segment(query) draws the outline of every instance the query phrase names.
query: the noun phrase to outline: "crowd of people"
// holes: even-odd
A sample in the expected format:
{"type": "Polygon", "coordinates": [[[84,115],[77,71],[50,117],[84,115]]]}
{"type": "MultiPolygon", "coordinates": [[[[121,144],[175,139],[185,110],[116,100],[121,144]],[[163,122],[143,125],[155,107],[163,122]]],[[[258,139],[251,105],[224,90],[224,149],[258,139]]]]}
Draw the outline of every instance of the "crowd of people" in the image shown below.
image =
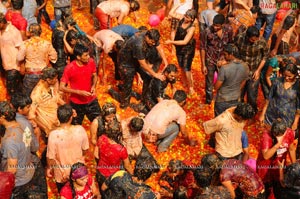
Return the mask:
{"type": "MultiPolygon", "coordinates": [[[[166,20],[170,27],[170,34],[164,42],[158,29],[141,26],[135,29],[134,24],[123,24],[126,17],[134,17],[141,4],[136,0],[90,0],[90,10],[94,28],[97,32],[93,35],[86,34],[73,18],[70,0],[53,0],[54,19],[51,42],[42,38],[41,17],[50,25],[51,21],[46,9],[46,1],[19,0],[1,1],[0,12],[0,47],[2,72],[8,94],[7,101],[0,101],[0,180],[0,198],[25,199],[48,199],[46,177],[55,181],[59,196],[63,199],[80,198],[105,198],[109,199],[124,198],[154,199],[165,198],[185,199],[228,198],[258,198],[295,199],[300,198],[300,167],[298,146],[300,107],[299,69],[300,57],[297,44],[298,9],[286,11],[277,28],[273,28],[278,6],[274,0],[222,0],[218,2],[207,0],[207,10],[200,9],[198,0],[170,0],[162,2],[166,20]],[[188,98],[196,93],[193,76],[193,61],[198,48],[202,72],[205,77],[205,104],[214,104],[214,117],[198,125],[203,127],[208,142],[215,152],[203,156],[198,165],[193,166],[184,161],[172,159],[158,181],[161,190],[155,190],[144,182],[151,176],[160,170],[160,166],[144,143],[153,144],[159,153],[167,152],[175,139],[182,138],[185,145],[195,146],[200,143],[189,133],[187,126],[188,115],[184,108],[188,98]],[[264,129],[261,136],[259,154],[255,165],[250,164],[249,141],[245,126],[252,123],[256,118],[264,129]],[[116,85],[106,90],[116,101],[98,103],[96,86],[100,81],[107,85],[108,55],[113,62],[116,85]],[[132,108],[137,114],[121,119],[116,110],[132,108]],[[170,45],[177,63],[169,63],[163,45],[170,45]],[[260,84],[266,102],[261,110],[257,103],[260,84]],[[87,151],[93,151],[95,167],[89,167],[86,161],[87,151]],[[141,94],[133,89],[135,79],[142,84],[141,94]],[[90,130],[82,126],[85,117],[90,121],[90,130]],[[184,89],[176,89],[175,85],[179,78],[184,89]],[[40,155],[36,155],[42,143],[46,148],[40,155]],[[201,37],[195,37],[197,26],[201,37]],[[131,96],[137,99],[138,103],[132,103],[131,96]],[[168,86],[172,92],[166,93],[168,86]]],[[[82,9],[82,1],[78,1],[78,9],[82,9]]]]}

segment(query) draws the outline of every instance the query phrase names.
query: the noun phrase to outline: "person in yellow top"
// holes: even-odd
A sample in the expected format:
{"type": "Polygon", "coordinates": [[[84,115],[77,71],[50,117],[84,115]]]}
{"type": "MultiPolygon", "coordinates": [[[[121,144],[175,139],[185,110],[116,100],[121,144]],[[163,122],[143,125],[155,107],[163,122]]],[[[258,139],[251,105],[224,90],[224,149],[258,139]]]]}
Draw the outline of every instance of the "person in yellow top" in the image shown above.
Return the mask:
{"type": "Polygon", "coordinates": [[[57,110],[59,105],[66,104],[61,98],[58,92],[57,70],[51,67],[47,67],[42,70],[41,78],[37,84],[34,88],[31,94],[32,103],[31,108],[29,114],[29,119],[32,119],[37,125],[46,135],[46,138],[51,130],[59,125],[59,122],[57,118],[57,110]]]}

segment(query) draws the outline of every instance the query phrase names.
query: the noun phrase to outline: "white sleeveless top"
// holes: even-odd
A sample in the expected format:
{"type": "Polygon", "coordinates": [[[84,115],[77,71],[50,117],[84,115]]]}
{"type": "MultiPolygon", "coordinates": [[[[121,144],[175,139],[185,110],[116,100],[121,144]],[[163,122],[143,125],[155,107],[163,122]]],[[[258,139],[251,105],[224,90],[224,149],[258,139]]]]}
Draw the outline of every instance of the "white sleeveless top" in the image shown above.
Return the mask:
{"type": "Polygon", "coordinates": [[[193,0],[174,0],[173,5],[174,6],[178,5],[179,4],[183,4],[176,9],[176,13],[183,15],[185,14],[187,10],[192,8],[193,6],[193,0]]]}

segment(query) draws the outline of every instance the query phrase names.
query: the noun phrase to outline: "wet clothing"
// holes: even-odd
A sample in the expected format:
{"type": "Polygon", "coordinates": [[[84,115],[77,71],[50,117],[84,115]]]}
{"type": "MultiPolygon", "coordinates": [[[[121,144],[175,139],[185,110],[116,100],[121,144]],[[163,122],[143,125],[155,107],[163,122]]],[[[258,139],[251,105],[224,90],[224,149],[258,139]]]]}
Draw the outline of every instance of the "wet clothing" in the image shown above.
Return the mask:
{"type": "MultiPolygon", "coordinates": [[[[148,45],[145,40],[145,34],[140,34],[134,36],[127,40],[119,52],[118,63],[119,71],[122,83],[121,88],[122,86],[121,95],[121,106],[125,107],[129,105],[131,93],[132,93],[132,86],[134,77],[137,71],[139,72],[144,82],[143,85],[143,91],[146,87],[144,86],[148,85],[151,79],[149,74],[144,71],[140,66],[138,60],[149,60],[146,58],[151,55],[150,51],[155,48],[148,45]]],[[[155,71],[155,68],[152,69],[155,71]]]]}
{"type": "MultiPolygon", "coordinates": [[[[196,42],[194,38],[191,38],[189,42],[185,45],[175,45],[176,51],[177,60],[180,67],[184,69],[186,71],[191,71],[191,67],[192,63],[195,53],[196,42]]],[[[194,26],[192,22],[188,27],[184,29],[182,26],[184,19],[181,19],[179,22],[176,32],[174,41],[180,40],[184,40],[185,36],[186,37],[188,29],[194,26]]]]}
{"type": "Polygon", "coordinates": [[[236,183],[246,197],[258,198],[262,198],[264,191],[264,186],[262,181],[259,177],[249,166],[244,164],[242,161],[231,159],[227,160],[224,160],[220,174],[220,181],[222,182],[231,181],[232,183],[236,183]]]}
{"type": "Polygon", "coordinates": [[[146,106],[147,110],[150,111],[158,102],[157,98],[168,99],[170,99],[170,97],[165,94],[165,90],[167,87],[169,82],[167,80],[163,81],[160,80],[155,78],[152,78],[148,87],[145,93],[145,96],[142,96],[143,102],[146,106]]]}
{"type": "Polygon", "coordinates": [[[295,117],[296,114],[300,114],[299,85],[299,81],[297,80],[290,88],[286,89],[284,87],[284,79],[282,76],[281,78],[277,78],[273,83],[270,90],[269,97],[269,104],[266,111],[265,118],[265,123],[269,125],[273,125],[272,124],[277,118],[281,118],[286,124],[289,127],[291,127],[294,121],[295,117]]]}
{"type": "Polygon", "coordinates": [[[53,67],[57,69],[58,73],[58,79],[60,80],[63,74],[64,69],[67,64],[67,54],[64,49],[64,45],[63,40],[65,32],[61,30],[59,30],[56,28],[55,28],[52,33],[52,44],[57,53],[57,60],[55,64],[53,64],[53,67]]]}
{"type": "Polygon", "coordinates": [[[147,186],[148,185],[142,183],[142,184],[134,182],[130,174],[123,170],[117,172],[106,180],[106,182],[105,182],[109,189],[105,191],[105,195],[104,199],[119,198],[124,198],[145,199],[156,199],[156,197],[154,193],[151,189],[151,187],[147,186]]]}

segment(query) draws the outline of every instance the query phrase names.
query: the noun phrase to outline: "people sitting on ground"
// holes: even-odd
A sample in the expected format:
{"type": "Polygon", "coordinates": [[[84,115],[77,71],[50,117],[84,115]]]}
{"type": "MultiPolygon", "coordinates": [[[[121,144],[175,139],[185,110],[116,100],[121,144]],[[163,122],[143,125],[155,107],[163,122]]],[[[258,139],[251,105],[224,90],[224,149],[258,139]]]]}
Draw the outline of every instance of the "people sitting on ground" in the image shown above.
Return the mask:
{"type": "MultiPolygon", "coordinates": [[[[129,173],[123,170],[120,170],[115,173],[108,178],[101,187],[101,191],[105,193],[101,195],[103,199],[122,198],[126,198],[147,199],[160,199],[160,197],[159,193],[155,193],[149,186],[143,183],[145,179],[146,178],[140,178],[136,177],[136,172],[133,176],[129,173]]],[[[143,175],[147,175],[147,171],[143,175]]]]}
{"type": "Polygon", "coordinates": [[[188,169],[190,165],[186,165],[183,161],[179,160],[176,160],[172,159],[169,163],[165,172],[163,172],[159,180],[159,183],[161,187],[160,192],[161,196],[168,198],[173,198],[173,196],[180,193],[182,189],[184,189],[186,193],[187,198],[194,198],[199,194],[198,190],[192,169],[188,169]]]}
{"type": "Polygon", "coordinates": [[[228,189],[222,185],[218,185],[218,186],[212,184],[213,175],[212,177],[213,170],[212,169],[208,167],[204,167],[203,165],[200,165],[200,168],[195,169],[194,172],[194,176],[197,184],[202,191],[201,192],[196,198],[197,199],[217,198],[227,199],[231,199],[231,197],[230,193],[228,189]]]}

